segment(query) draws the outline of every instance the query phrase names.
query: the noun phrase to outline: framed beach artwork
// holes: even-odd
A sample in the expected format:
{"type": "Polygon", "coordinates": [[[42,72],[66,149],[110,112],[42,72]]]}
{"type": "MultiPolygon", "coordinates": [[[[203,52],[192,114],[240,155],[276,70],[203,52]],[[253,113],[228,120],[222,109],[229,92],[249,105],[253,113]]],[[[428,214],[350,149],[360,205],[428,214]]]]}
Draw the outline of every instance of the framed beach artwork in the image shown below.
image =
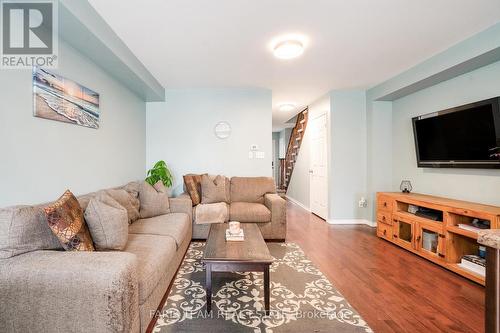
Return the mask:
{"type": "Polygon", "coordinates": [[[97,129],[99,128],[100,113],[99,106],[99,94],[73,81],[38,67],[33,67],[33,87],[34,109],[34,116],[51,120],[59,121],[97,129]]]}

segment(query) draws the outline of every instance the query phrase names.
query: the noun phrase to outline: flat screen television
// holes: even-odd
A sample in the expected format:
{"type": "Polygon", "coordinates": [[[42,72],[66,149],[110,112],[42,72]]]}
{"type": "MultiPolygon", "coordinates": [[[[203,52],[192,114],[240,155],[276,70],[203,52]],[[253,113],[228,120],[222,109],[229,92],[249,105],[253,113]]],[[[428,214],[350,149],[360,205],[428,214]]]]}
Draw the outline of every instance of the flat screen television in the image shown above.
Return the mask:
{"type": "Polygon", "coordinates": [[[436,112],[412,118],[418,167],[433,168],[500,168],[500,97],[486,100],[436,112]]]}

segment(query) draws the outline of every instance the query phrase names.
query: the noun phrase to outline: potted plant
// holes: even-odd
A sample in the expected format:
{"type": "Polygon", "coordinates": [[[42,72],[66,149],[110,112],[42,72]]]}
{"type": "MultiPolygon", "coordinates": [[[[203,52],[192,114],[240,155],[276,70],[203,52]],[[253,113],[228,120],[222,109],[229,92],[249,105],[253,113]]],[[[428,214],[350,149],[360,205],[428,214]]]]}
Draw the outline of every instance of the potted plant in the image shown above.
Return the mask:
{"type": "Polygon", "coordinates": [[[169,188],[172,186],[172,182],[173,178],[171,173],[166,164],[162,159],[154,165],[152,169],[148,170],[147,174],[147,178],[144,180],[153,186],[157,182],[161,180],[165,187],[169,188]]]}

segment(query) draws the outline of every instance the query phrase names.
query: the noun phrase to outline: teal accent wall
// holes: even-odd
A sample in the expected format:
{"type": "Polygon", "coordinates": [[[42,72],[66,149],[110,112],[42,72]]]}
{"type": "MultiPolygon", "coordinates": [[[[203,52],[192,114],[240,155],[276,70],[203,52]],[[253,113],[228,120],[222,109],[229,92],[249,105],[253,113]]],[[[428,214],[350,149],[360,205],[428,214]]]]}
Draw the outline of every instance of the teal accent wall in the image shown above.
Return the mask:
{"type": "Polygon", "coordinates": [[[412,181],[414,191],[427,194],[442,196],[500,206],[500,170],[468,169],[451,169],[417,168],[413,131],[411,119],[416,116],[494,97],[500,96],[500,61],[481,68],[399,99],[393,102],[392,127],[393,142],[392,165],[392,190],[398,190],[401,179],[408,179],[412,181]]]}
{"type": "Polygon", "coordinates": [[[64,41],[60,41],[59,50],[59,67],[54,72],[92,89],[100,94],[100,128],[97,130],[66,123],[33,117],[33,99],[31,69],[15,70],[2,70],[0,76],[0,151],[2,155],[0,166],[0,207],[11,205],[41,203],[57,199],[67,188],[78,195],[109,187],[115,187],[144,177],[145,169],[145,119],[146,115],[145,102],[121,83],[64,41]]]}
{"type": "Polygon", "coordinates": [[[366,102],[367,136],[367,195],[369,199],[368,219],[375,220],[375,194],[379,191],[398,191],[401,180],[406,179],[411,180],[415,192],[430,194],[495,205],[500,205],[500,170],[417,168],[413,134],[411,122],[412,117],[500,95],[500,22],[482,32],[463,41],[398,75],[368,90],[366,102]]]}

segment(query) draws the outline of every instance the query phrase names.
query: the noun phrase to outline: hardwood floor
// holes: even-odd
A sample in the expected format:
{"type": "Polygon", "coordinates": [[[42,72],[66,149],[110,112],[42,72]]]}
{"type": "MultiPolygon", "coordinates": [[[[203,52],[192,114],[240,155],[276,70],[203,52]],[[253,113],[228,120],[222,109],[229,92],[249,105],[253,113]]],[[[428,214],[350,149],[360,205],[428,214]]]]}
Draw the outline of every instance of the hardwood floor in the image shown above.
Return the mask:
{"type": "Polygon", "coordinates": [[[287,207],[288,220],[287,241],[299,244],[306,254],[329,279],[376,332],[484,332],[484,288],[447,270],[375,236],[375,228],[359,225],[348,226],[331,225],[289,201],[287,207]]]}

